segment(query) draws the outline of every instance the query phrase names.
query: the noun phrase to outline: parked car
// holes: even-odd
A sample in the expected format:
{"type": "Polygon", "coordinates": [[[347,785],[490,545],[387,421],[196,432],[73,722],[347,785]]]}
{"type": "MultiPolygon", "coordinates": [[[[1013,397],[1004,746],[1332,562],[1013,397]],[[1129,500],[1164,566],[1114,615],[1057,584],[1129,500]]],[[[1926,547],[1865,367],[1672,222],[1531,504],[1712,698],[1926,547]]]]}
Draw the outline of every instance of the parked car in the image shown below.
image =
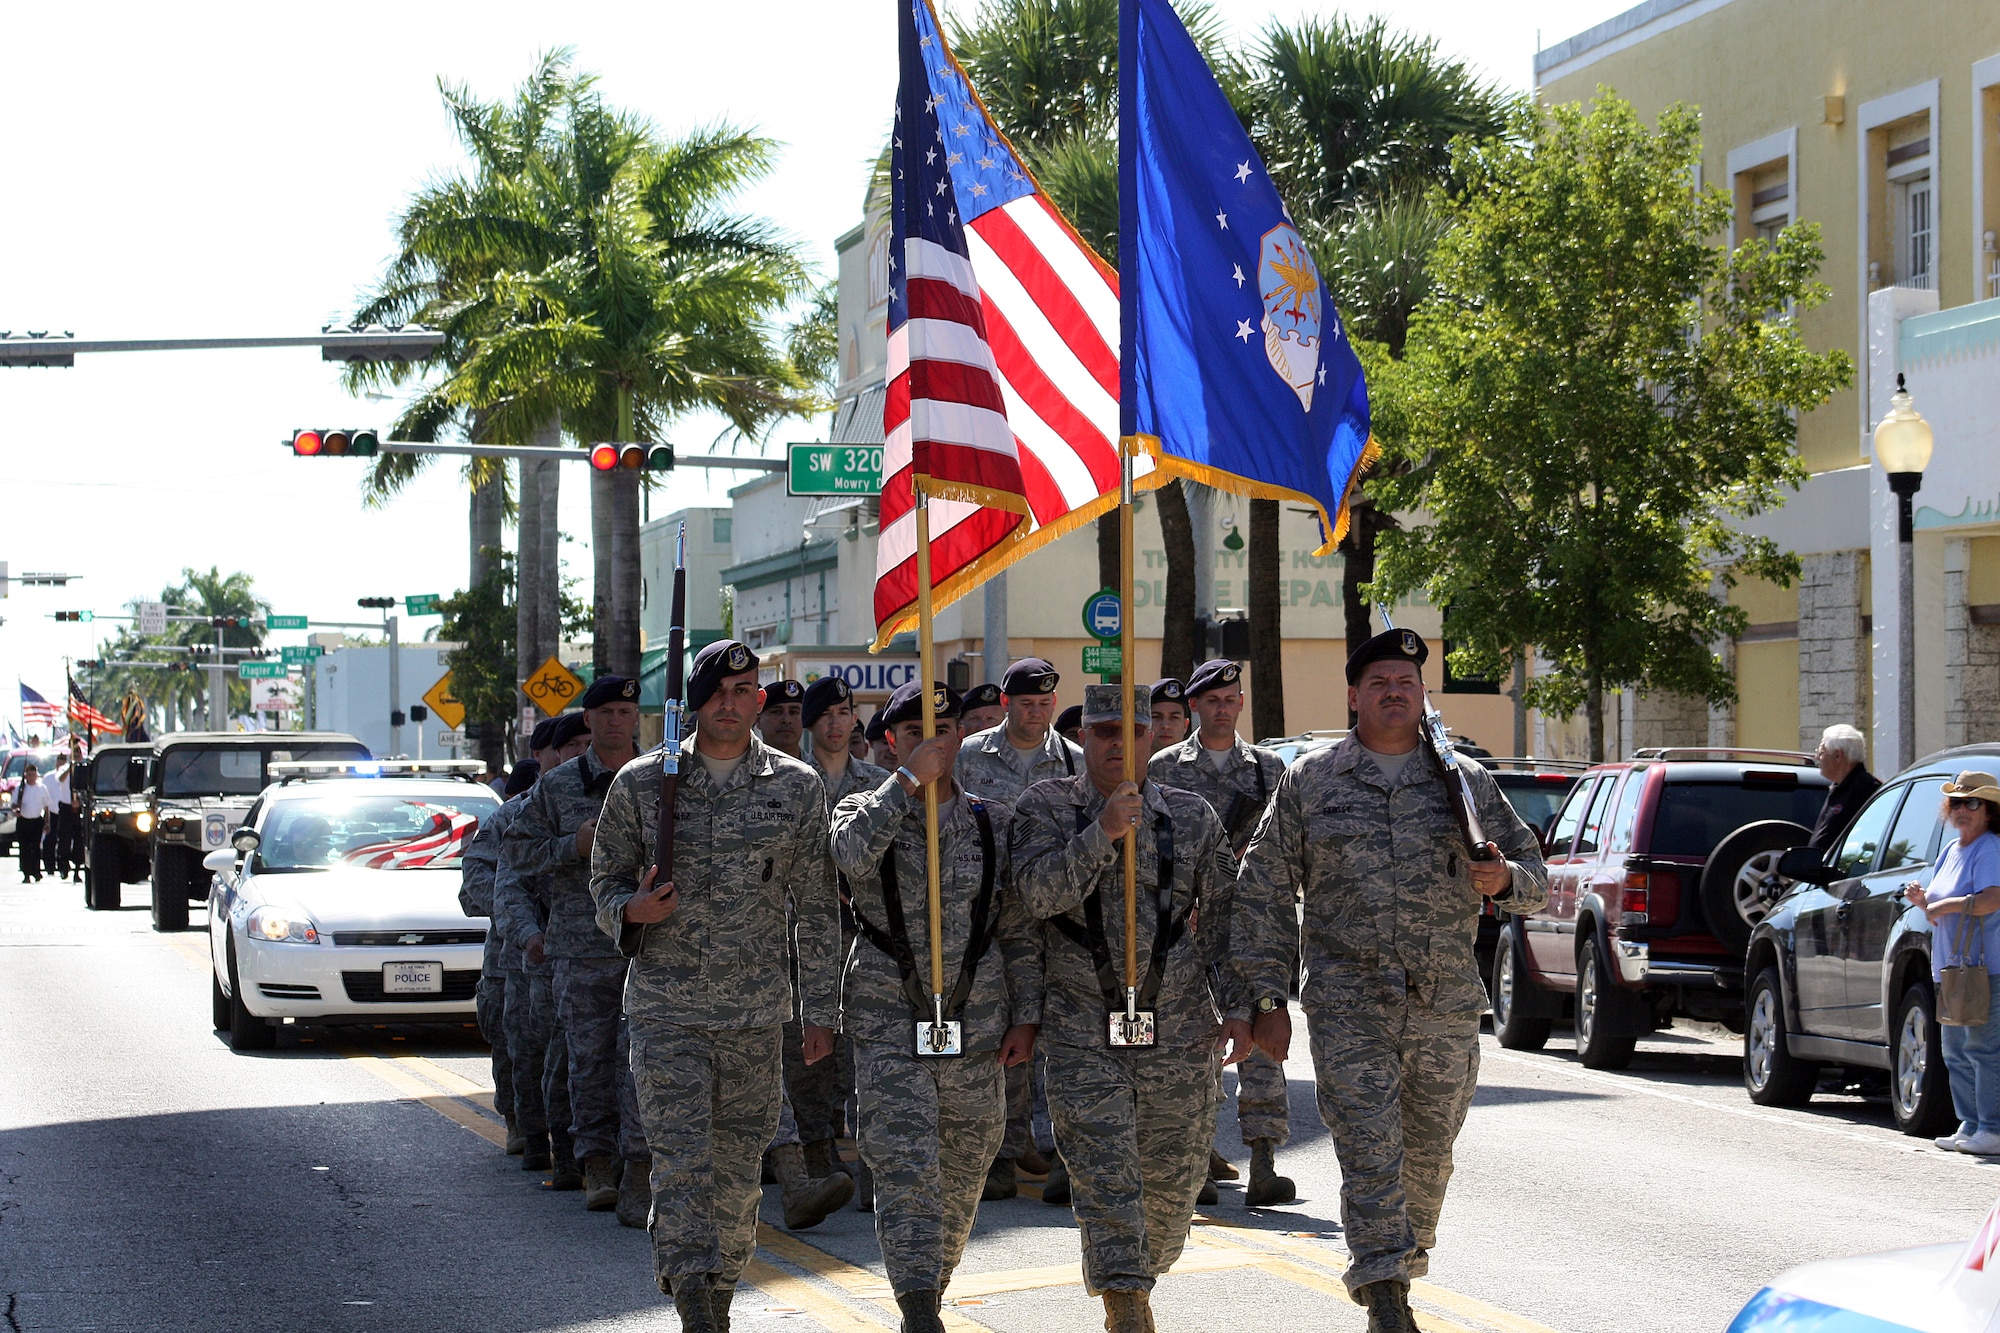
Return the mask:
{"type": "MultiPolygon", "coordinates": [[[[1562,803],[1588,765],[1581,762],[1486,756],[1479,757],[1518,816],[1540,836],[1545,835],[1562,803]]],[[[1491,977],[1503,913],[1488,900],[1482,904],[1475,943],[1475,953],[1482,976],[1491,977]]]]}
{"type": "Polygon", "coordinates": [[[1829,787],[1809,756],[1797,752],[1703,749],[1639,750],[1631,760],[1596,765],[1582,775],[1545,836],[1551,895],[1544,910],[1502,923],[1490,975],[1495,1034],[1510,1049],[1540,1049],[1555,1019],[1572,1012],[1579,1057],[1590,1068],[1621,1068],[1630,1062],[1638,1038],[1680,1015],[1742,1027],[1744,955],[1761,903],[1738,904],[1737,881],[1744,864],[1759,854],[1804,843],[1829,787]]]}
{"type": "Polygon", "coordinates": [[[2000,765],[2000,744],[1953,748],[1928,757],[1887,781],[1859,811],[1839,846],[1822,854],[1802,846],[1778,858],[1775,865],[1745,868],[1745,894],[1776,902],[1756,927],[1746,954],[1748,989],[1744,1071],[1751,1099],[1763,1105],[1802,1106],[1812,1097],[1824,1066],[1889,1071],[1889,1101],[1898,1126],[1911,1135],[1933,1137],[1956,1124],[1940,1051],[1930,967],[1931,931],[1929,920],[1902,897],[1901,886],[1912,879],[1927,883],[1947,832],[1942,819],[1943,785],[1964,769],[2000,765]]]}
{"type": "Polygon", "coordinates": [[[1305,755],[1335,745],[1349,733],[1343,729],[1330,729],[1305,732],[1291,736],[1264,739],[1256,742],[1259,746],[1275,751],[1288,769],[1305,755]]]}
{"type": "Polygon", "coordinates": [[[84,832],[85,864],[85,906],[91,910],[115,910],[121,905],[123,884],[143,882],[150,876],[152,819],[149,790],[155,747],[150,743],[107,743],[81,763],[72,788],[84,832]]]}
{"type": "Polygon", "coordinates": [[[201,865],[205,854],[228,847],[230,834],[269,782],[268,764],[294,760],[365,760],[371,757],[365,745],[353,736],[331,732],[172,732],[160,739],[148,809],[153,819],[151,873],[153,929],[164,932],[187,929],[189,903],[206,899],[210,877],[201,865]]]}
{"type": "Polygon", "coordinates": [[[0,858],[12,854],[17,822],[13,793],[30,763],[35,764],[39,773],[48,774],[62,753],[60,749],[45,747],[16,747],[3,752],[5,757],[0,760],[0,858]]]}
{"type": "Polygon", "coordinates": [[[465,916],[458,898],[462,854],[483,821],[499,810],[499,798],[477,779],[484,765],[474,760],[274,763],[272,784],[258,797],[222,848],[207,853],[213,1026],[238,1050],[269,1049],[275,1042],[275,1027],[294,1020],[316,1024],[463,1021],[472,1017],[489,921],[465,916]]]}

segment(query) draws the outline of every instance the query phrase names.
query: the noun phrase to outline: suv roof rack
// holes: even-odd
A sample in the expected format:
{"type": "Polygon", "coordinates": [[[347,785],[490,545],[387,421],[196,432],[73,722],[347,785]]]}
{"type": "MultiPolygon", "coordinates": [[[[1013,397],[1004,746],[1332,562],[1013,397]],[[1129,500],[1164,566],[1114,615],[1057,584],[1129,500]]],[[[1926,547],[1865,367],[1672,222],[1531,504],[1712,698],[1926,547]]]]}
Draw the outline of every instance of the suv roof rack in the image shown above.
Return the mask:
{"type": "Polygon", "coordinates": [[[411,759],[281,761],[268,764],[268,772],[284,786],[296,781],[332,778],[445,777],[476,782],[485,767],[481,761],[469,759],[412,760],[411,759]]]}
{"type": "Polygon", "coordinates": [[[1513,756],[1485,756],[1477,758],[1477,762],[1490,769],[1506,766],[1525,769],[1550,769],[1580,773],[1591,767],[1586,761],[1513,756]]]}
{"type": "Polygon", "coordinates": [[[1802,766],[1814,766],[1817,762],[1813,756],[1802,752],[1752,748],[1695,746],[1691,747],[1648,747],[1633,751],[1631,759],[1637,761],[1675,761],[1705,759],[1715,757],[1731,758],[1742,757],[1764,760],[1775,759],[1802,766]]]}

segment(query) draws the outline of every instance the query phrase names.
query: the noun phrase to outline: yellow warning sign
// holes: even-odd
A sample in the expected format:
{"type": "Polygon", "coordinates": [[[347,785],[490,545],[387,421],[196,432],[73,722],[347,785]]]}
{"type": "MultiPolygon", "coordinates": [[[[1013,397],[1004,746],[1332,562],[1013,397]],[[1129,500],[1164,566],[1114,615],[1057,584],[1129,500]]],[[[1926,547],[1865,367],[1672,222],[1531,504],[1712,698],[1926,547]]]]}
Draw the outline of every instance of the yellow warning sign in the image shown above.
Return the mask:
{"type": "Polygon", "coordinates": [[[465,714],[465,707],[452,694],[452,673],[448,671],[422,695],[423,701],[446,727],[457,731],[462,725],[465,714]]]}
{"type": "Polygon", "coordinates": [[[584,683],[552,654],[522,685],[522,689],[536,706],[547,716],[555,716],[580,698],[584,683]]]}

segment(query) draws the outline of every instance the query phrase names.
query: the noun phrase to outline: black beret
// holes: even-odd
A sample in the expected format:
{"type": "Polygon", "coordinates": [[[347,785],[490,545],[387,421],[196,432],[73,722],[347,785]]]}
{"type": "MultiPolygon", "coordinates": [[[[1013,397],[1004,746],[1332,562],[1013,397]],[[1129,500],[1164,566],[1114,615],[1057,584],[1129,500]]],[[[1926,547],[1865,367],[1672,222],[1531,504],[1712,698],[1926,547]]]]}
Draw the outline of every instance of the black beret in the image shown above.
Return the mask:
{"type": "MultiPolygon", "coordinates": [[[[919,682],[911,680],[896,690],[879,716],[885,717],[885,727],[922,718],[923,697],[919,682]]],[[[960,712],[961,700],[957,692],[942,684],[932,683],[934,716],[939,719],[955,719],[960,712]]]]}
{"type": "Polygon", "coordinates": [[[1056,718],[1054,728],[1058,734],[1081,730],[1082,705],[1078,704],[1065,708],[1056,718]]]}
{"type": "Polygon", "coordinates": [[[1185,706],[1185,695],[1187,691],[1182,681],[1176,678],[1165,678],[1152,685],[1149,702],[1151,706],[1157,706],[1164,702],[1176,703],[1185,706]]]}
{"type": "Polygon", "coordinates": [[[1000,689],[1007,694],[1050,694],[1056,691],[1060,676],[1051,663],[1041,658],[1025,658],[1012,663],[1005,673],[1000,689]]]}
{"type": "Polygon", "coordinates": [[[1350,685],[1356,684],[1364,668],[1372,662],[1387,660],[1410,661],[1420,669],[1429,657],[1428,646],[1420,635],[1410,629],[1390,629],[1367,640],[1349,655],[1346,665],[1346,679],[1350,685]]]}
{"type": "Polygon", "coordinates": [[[752,650],[738,641],[725,639],[709,643],[696,654],[687,682],[687,704],[690,709],[699,709],[711,696],[724,677],[755,671],[758,666],[758,657],[752,650]]]}
{"type": "Polygon", "coordinates": [[[1217,658],[1201,663],[1187,683],[1184,698],[1191,699],[1210,690],[1237,685],[1240,681],[1242,668],[1234,660],[1217,658]]]}
{"type": "Polygon", "coordinates": [[[618,702],[629,702],[636,705],[639,698],[639,682],[633,678],[609,675],[597,677],[582,696],[581,707],[586,710],[618,702]]]}
{"type": "Polygon", "coordinates": [[[764,686],[765,694],[762,706],[765,710],[783,703],[803,703],[807,689],[799,682],[791,679],[780,679],[764,686]]]}
{"type": "Polygon", "coordinates": [[[963,695],[961,711],[997,706],[1002,703],[1002,691],[1000,685],[988,682],[974,686],[963,695]]]}
{"type": "MultiPolygon", "coordinates": [[[[802,690],[802,720],[804,725],[810,727],[831,707],[838,703],[852,703],[852,690],[840,676],[823,676],[802,690]]],[[[781,682],[781,684],[795,684],[795,682],[781,682]]]]}
{"type": "Polygon", "coordinates": [[[878,708],[866,724],[863,737],[871,743],[877,742],[883,739],[886,733],[887,725],[887,708],[878,708]]]}
{"type": "Polygon", "coordinates": [[[556,718],[543,718],[534,728],[529,739],[529,749],[533,751],[551,748],[550,738],[553,733],[556,718]]]}
{"type": "Polygon", "coordinates": [[[510,798],[529,790],[540,776],[540,762],[531,757],[517,762],[508,774],[504,792],[505,796],[510,798]]]}
{"type": "Polygon", "coordinates": [[[578,737],[589,734],[589,724],[584,712],[569,712],[561,715],[554,720],[547,748],[560,749],[578,737]]]}

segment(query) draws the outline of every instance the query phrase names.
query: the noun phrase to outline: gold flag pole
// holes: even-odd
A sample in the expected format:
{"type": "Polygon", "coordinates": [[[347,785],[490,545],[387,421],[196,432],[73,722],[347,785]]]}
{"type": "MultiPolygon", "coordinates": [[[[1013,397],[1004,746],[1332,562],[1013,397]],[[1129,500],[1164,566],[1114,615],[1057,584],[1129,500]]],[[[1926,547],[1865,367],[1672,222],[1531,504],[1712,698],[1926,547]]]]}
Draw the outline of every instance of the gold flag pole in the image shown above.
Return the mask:
{"type": "MultiPolygon", "coordinates": [[[[1140,779],[1135,739],[1133,674],[1136,669],[1134,642],[1134,451],[1137,441],[1127,438],[1121,441],[1120,539],[1121,543],[1121,570],[1120,687],[1125,781],[1136,783],[1140,779]]],[[[1137,1006],[1137,900],[1136,825],[1124,837],[1124,959],[1126,1043],[1137,1044],[1139,1021],[1137,1006]]]]}
{"type": "MultiPolygon", "coordinates": [[[[940,888],[940,843],[938,793],[935,783],[923,785],[926,823],[927,896],[932,1022],[919,1022],[916,1045],[919,1054],[936,1056],[960,1054],[957,1022],[947,1023],[944,1016],[942,918],[940,888]]],[[[912,478],[916,528],[919,638],[919,670],[923,737],[927,742],[937,734],[933,678],[933,609],[927,486],[930,477],[918,474],[912,478]]]]}

